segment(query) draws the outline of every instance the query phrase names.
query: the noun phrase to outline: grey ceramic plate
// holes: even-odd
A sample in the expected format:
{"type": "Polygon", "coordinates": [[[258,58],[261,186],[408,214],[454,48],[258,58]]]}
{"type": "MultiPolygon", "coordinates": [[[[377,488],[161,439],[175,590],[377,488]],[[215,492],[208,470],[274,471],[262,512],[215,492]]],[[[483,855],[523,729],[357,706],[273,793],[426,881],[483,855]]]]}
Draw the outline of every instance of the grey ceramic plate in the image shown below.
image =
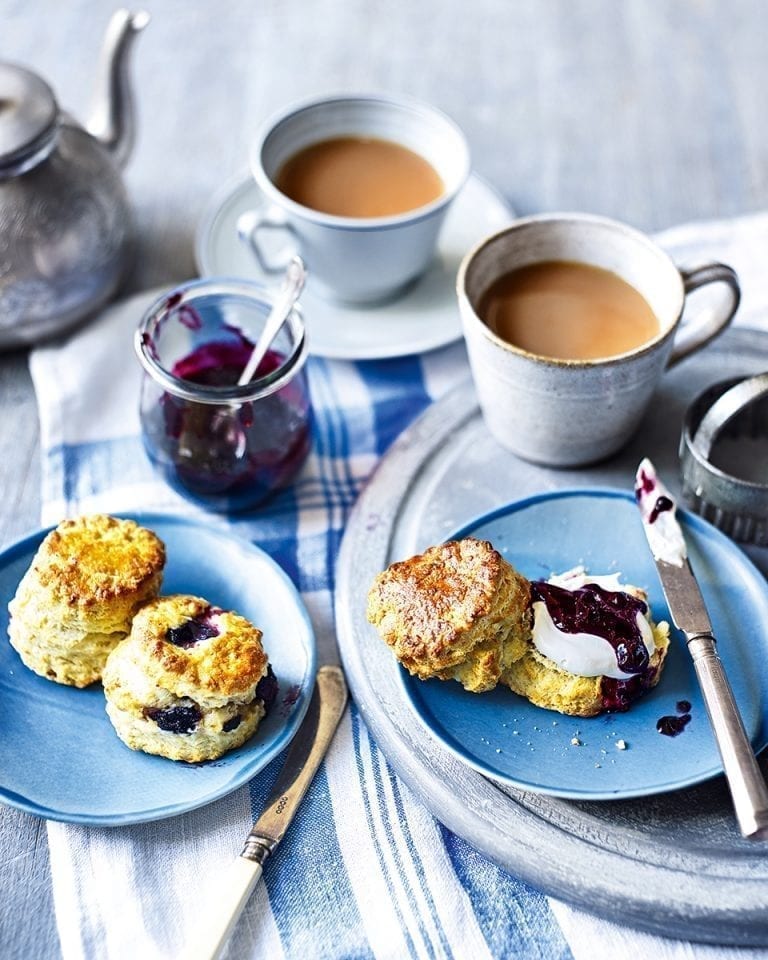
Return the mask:
{"type": "MultiPolygon", "coordinates": [[[[364,618],[365,596],[372,578],[385,566],[441,540],[475,516],[516,498],[568,487],[604,486],[631,489],[636,464],[647,453],[677,494],[677,446],[685,406],[707,383],[768,368],[768,335],[737,329],[667,374],[637,436],[620,456],[590,470],[552,471],[521,462],[499,447],[485,429],[469,381],[432,406],[391,448],[363,494],[349,522],[339,558],[337,585],[337,625],[340,649],[353,694],[375,738],[397,771],[439,819],[487,856],[542,891],[604,917],[666,936],[737,945],[768,945],[768,850],[739,837],[723,777],[667,795],[633,800],[592,802],[567,800],[502,786],[463,765],[416,723],[406,701],[393,657],[364,618]]],[[[764,574],[768,569],[768,550],[753,547],[747,551],[764,574]]]]}

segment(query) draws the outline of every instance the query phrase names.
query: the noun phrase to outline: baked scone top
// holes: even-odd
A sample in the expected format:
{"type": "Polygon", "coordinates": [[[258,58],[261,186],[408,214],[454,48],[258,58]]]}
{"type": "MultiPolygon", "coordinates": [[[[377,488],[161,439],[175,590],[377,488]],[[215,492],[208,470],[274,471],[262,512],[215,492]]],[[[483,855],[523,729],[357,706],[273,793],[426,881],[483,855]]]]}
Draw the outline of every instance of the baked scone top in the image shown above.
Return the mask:
{"type": "Polygon", "coordinates": [[[429,548],[422,554],[391,565],[376,578],[368,594],[367,616],[402,662],[439,665],[456,659],[487,638],[482,629],[484,618],[494,619],[503,607],[508,617],[513,611],[522,618],[528,608],[529,594],[526,581],[515,575],[510,566],[488,541],[465,538],[429,548]]]}
{"type": "Polygon", "coordinates": [[[241,697],[254,691],[259,681],[267,672],[268,658],[261,644],[262,632],[247,619],[232,611],[225,611],[213,606],[205,599],[186,595],[173,595],[156,599],[142,607],[134,618],[130,635],[124,643],[126,651],[150,680],[179,697],[188,696],[198,700],[201,694],[224,698],[241,697]]]}
{"type": "Polygon", "coordinates": [[[93,514],[63,521],[43,541],[33,561],[33,569],[39,584],[49,590],[54,600],[73,606],[85,607],[133,594],[139,591],[162,571],[166,559],[164,544],[154,533],[130,520],[124,520],[101,514],[93,514]]]}

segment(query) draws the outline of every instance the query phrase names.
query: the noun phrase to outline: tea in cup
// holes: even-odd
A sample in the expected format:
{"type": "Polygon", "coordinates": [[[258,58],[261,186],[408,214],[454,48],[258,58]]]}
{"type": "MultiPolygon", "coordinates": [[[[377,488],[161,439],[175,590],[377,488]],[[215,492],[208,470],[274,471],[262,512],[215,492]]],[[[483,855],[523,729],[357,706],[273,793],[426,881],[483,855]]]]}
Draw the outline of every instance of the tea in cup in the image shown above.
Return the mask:
{"type": "Polygon", "coordinates": [[[309,101],[285,110],[267,122],[257,134],[251,150],[251,167],[256,182],[267,200],[267,208],[242,215],[240,224],[265,272],[283,271],[287,258],[299,251],[308,268],[311,286],[324,297],[348,303],[376,303],[394,297],[428,268],[436,249],[439,232],[448,210],[470,173],[469,152],[465,138],[457,126],[436,108],[408,99],[372,95],[333,97],[309,101]],[[276,231],[288,234],[288,246],[282,254],[269,254],[267,235],[276,231]]]}
{"type": "Polygon", "coordinates": [[[290,157],[276,172],[275,185],[283,194],[295,202],[316,211],[341,217],[362,218],[386,217],[406,213],[438,200],[444,192],[444,183],[434,168],[416,152],[390,140],[356,135],[333,137],[311,144],[290,157]]]}
{"type": "Polygon", "coordinates": [[[463,260],[457,278],[458,299],[473,377],[486,425],[497,440],[522,458],[555,467],[582,466],[606,458],[620,449],[638,426],[664,370],[705,345],[730,322],[739,304],[739,284],[732,268],[713,262],[692,270],[682,270],[647,236],[619,222],[584,214],[556,214],[525,218],[481,242],[463,260]],[[713,311],[700,311],[680,325],[687,295],[702,285],[719,282],[726,286],[729,300],[713,311]]]}

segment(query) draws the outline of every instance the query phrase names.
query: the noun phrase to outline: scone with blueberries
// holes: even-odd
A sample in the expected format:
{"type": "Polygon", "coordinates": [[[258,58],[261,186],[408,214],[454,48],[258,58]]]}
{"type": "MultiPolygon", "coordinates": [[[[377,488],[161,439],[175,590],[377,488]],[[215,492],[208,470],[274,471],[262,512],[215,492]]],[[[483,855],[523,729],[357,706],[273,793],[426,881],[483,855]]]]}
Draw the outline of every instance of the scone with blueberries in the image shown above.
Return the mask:
{"type": "Polygon", "coordinates": [[[166,557],[164,545],[155,534],[134,522],[95,513],[62,521],[43,541],[9,605],[10,619],[8,630],[10,641],[27,667],[44,677],[63,684],[84,687],[100,679],[108,654],[128,634],[135,611],[159,593],[166,557]]]}
{"type": "Polygon", "coordinates": [[[519,573],[486,541],[468,538],[429,548],[421,555],[393,564],[377,576],[368,594],[367,616],[404,668],[422,679],[459,680],[468,691],[479,693],[493,689],[500,683],[539,706],[570,715],[588,717],[607,711],[622,711],[659,681],[669,646],[669,624],[652,622],[646,594],[640,588],[620,583],[618,575],[590,577],[581,567],[547,581],[530,581],[519,573]]]}
{"type": "Polygon", "coordinates": [[[367,617],[407,670],[422,679],[433,677],[458,680],[469,691],[480,692],[492,689],[515,660],[524,655],[531,629],[530,586],[487,541],[465,538],[429,548],[422,554],[392,565],[377,576],[368,594],[367,617]]]}
{"type": "Polygon", "coordinates": [[[248,741],[275,700],[278,685],[263,648],[261,631],[241,615],[212,606],[206,599],[185,595],[171,595],[154,600],[137,613],[129,636],[110,654],[103,676],[108,715],[120,739],[130,748],[176,760],[192,762],[215,759],[248,741]]]}

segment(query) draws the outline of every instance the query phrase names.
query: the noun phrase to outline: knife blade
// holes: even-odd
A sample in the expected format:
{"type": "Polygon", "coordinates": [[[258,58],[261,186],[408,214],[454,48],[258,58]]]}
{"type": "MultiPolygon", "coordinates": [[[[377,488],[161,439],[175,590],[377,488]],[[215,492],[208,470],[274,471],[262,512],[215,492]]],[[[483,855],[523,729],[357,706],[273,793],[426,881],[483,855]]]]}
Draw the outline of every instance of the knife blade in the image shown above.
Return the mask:
{"type": "Polygon", "coordinates": [[[676,516],[676,502],[658,476],[652,463],[646,458],[639,464],[635,484],[635,495],[642,517],[644,530],[653,556],[673,623],[684,635],[694,666],[730,790],[739,827],[744,836],[753,839],[768,839],[768,788],[756,760],[722,662],[718,654],[709,614],[688,558],[685,537],[676,516]]]}
{"type": "Polygon", "coordinates": [[[347,687],[341,667],[325,665],[318,670],[314,692],[306,715],[289,748],[286,759],[261,813],[247,837],[242,851],[217,882],[217,902],[207,908],[206,916],[194,933],[183,954],[189,960],[216,960],[226,944],[244,907],[262,874],[264,863],[280,842],[294,817],[321,761],[330,744],[347,702],[347,687]]]}

